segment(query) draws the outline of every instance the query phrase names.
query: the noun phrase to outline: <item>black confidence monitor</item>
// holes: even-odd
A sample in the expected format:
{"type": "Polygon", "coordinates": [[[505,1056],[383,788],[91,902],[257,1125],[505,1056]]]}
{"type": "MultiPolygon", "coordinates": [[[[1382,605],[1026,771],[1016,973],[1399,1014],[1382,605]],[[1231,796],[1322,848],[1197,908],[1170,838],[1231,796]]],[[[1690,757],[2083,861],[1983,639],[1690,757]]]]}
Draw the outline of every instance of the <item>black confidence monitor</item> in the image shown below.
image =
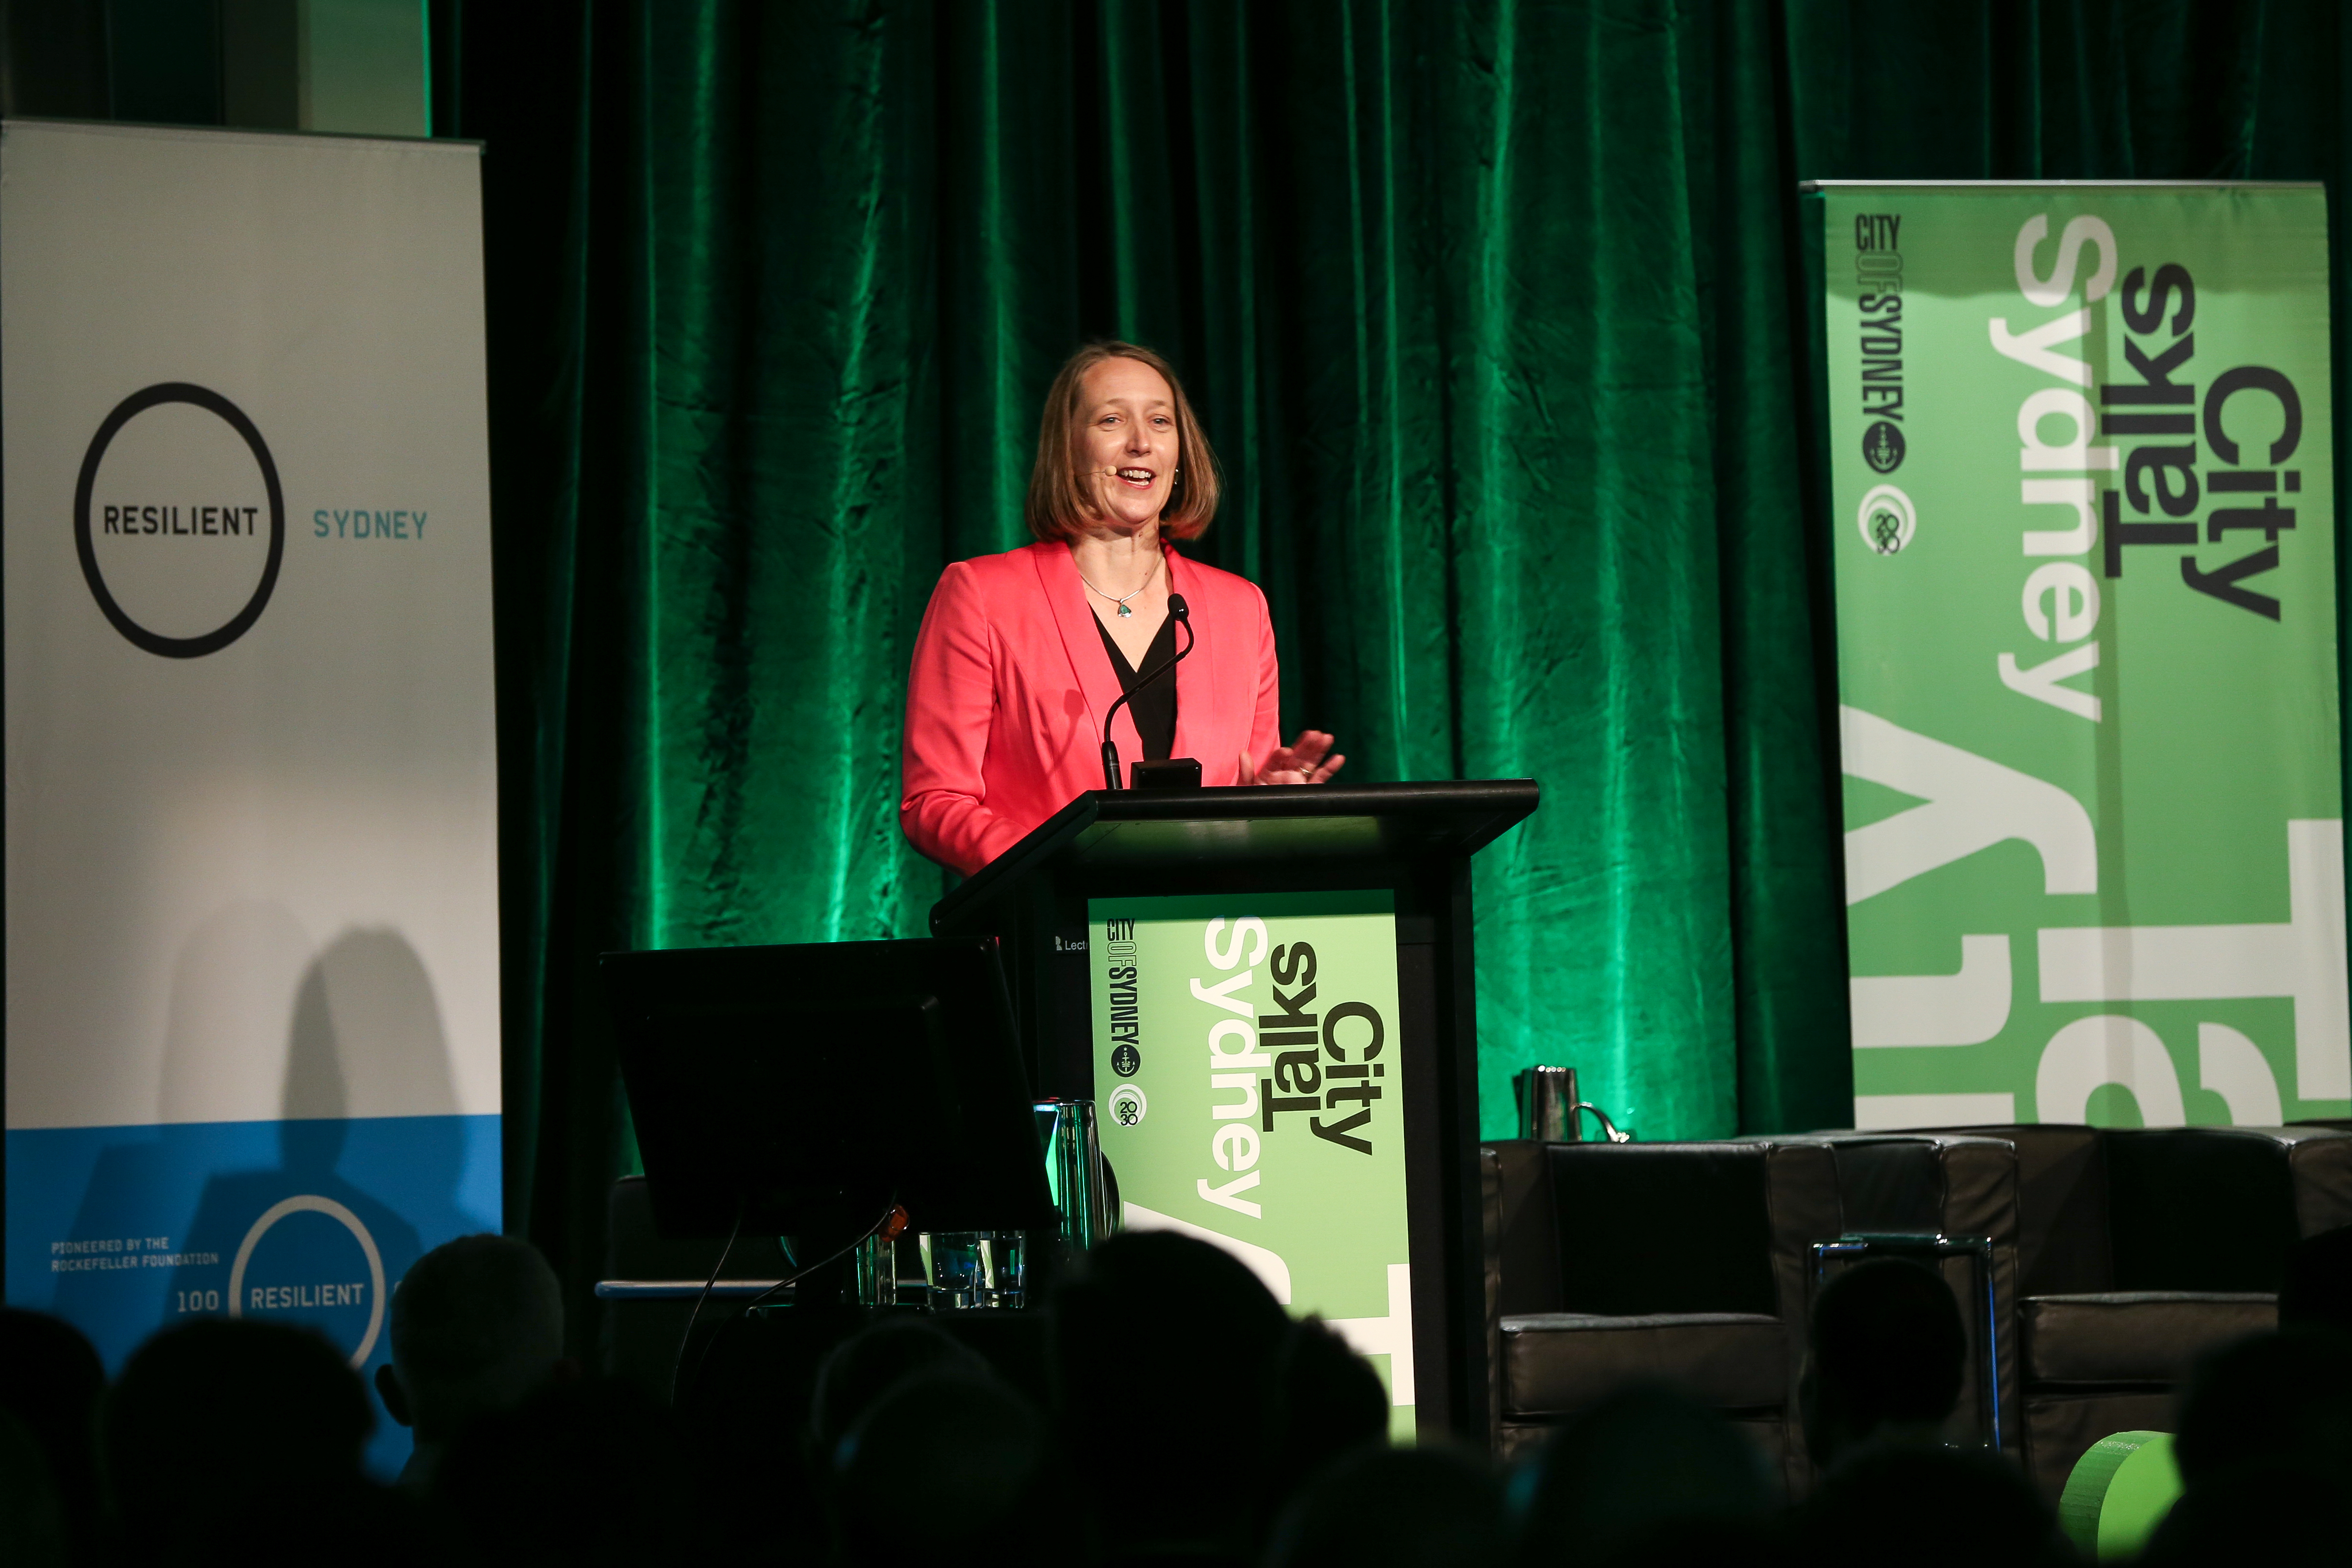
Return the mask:
{"type": "Polygon", "coordinates": [[[895,1198],[920,1230],[1036,1228],[1055,1224],[995,942],[961,938],[606,953],[599,964],[619,1037],[621,1063],[658,1232],[671,1237],[765,1234],[845,1239],[873,1223],[895,1198]]]}

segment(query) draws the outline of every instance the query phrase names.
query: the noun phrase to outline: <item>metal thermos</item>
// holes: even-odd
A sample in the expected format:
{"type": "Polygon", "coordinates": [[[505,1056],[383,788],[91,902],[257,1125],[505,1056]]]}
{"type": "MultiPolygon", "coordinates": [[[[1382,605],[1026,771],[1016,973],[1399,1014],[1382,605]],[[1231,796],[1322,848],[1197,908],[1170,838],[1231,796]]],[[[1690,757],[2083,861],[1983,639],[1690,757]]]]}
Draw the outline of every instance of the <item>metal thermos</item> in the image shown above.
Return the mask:
{"type": "Polygon", "coordinates": [[[1061,1217],[1061,1239],[1070,1253],[1082,1252],[1118,1229],[1098,1140],[1095,1103],[1090,1100],[1047,1099],[1033,1102],[1052,1199],[1061,1217]]]}
{"type": "Polygon", "coordinates": [[[1512,1079],[1518,1113],[1518,1136],[1523,1140],[1550,1142],[1580,1142],[1578,1076],[1574,1068],[1553,1066],[1535,1066],[1519,1072],[1512,1079]]]}

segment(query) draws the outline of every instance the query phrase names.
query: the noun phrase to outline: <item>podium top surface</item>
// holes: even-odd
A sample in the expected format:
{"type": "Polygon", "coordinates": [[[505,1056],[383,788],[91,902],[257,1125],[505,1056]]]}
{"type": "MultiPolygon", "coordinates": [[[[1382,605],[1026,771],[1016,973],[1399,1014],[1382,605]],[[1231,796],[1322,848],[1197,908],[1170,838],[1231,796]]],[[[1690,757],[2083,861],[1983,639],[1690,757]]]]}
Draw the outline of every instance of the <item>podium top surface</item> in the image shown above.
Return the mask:
{"type": "Polygon", "coordinates": [[[1081,795],[933,907],[932,931],[944,932],[1035,874],[1120,867],[1210,868],[1306,860],[1405,859],[1475,853],[1537,809],[1540,794],[1534,779],[1335,785],[1238,786],[1160,791],[1091,791],[1081,795]]]}

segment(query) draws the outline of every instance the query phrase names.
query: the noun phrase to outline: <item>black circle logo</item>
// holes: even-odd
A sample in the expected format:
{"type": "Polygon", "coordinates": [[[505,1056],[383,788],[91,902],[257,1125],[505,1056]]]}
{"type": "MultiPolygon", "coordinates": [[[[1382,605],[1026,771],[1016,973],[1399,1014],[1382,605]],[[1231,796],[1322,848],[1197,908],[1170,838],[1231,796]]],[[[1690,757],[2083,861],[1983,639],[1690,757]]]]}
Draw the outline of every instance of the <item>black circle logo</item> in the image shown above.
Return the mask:
{"type": "Polygon", "coordinates": [[[120,403],[97,430],[79,471],[74,503],[75,542],[83,574],[97,604],[110,624],[134,646],[163,658],[193,658],[216,652],[235,642],[257,622],[272,595],[281,564],[285,535],[285,511],[278,473],[257,427],[239,408],[216,393],[191,384],[165,383],[146,387],[120,403]],[[112,439],[131,418],[151,408],[169,403],[187,403],[217,416],[243,438],[258,466],[265,482],[270,517],[270,536],[264,567],[251,598],[236,615],[214,631],[192,637],[165,637],[139,625],[120,605],[107,585],[98,562],[91,531],[91,500],[100,465],[112,439]]]}
{"type": "Polygon", "coordinates": [[[1871,425],[1865,432],[1863,442],[1863,453],[1871,468],[1880,473],[1890,473],[1901,465],[1906,454],[1906,443],[1900,428],[1889,421],[1881,420],[1871,425]]]}
{"type": "Polygon", "coordinates": [[[1111,1064],[1116,1073],[1122,1078],[1131,1078],[1140,1069],[1140,1052],[1131,1044],[1122,1043],[1115,1048],[1111,1056],[1111,1064]]]}

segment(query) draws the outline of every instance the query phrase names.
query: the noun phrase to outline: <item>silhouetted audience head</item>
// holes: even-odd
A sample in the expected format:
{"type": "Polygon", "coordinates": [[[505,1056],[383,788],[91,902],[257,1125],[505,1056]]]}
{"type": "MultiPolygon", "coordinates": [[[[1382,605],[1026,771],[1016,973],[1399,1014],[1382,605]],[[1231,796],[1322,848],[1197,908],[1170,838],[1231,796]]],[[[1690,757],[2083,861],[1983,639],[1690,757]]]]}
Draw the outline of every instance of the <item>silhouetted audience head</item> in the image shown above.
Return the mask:
{"type": "MultiPolygon", "coordinates": [[[[782,1447],[746,1487],[706,1487],[667,1411],[630,1384],[561,1379],[562,1317],[553,1275],[532,1248],[492,1236],[465,1237],[421,1258],[393,1299],[386,1401],[441,1449],[426,1499],[371,1486],[360,1472],[371,1406],[342,1354],[312,1332],[247,1321],[198,1320],[154,1336],[100,1404],[96,1443],[118,1510],[122,1561],[248,1562],[323,1552],[357,1568],[428,1561],[560,1561],[584,1568],[705,1561],[721,1545],[729,1502],[755,1513],[774,1538],[814,1551],[822,1529],[841,1568],[1013,1568],[1062,1554],[1115,1568],[1570,1568],[1906,1563],[1907,1568],[2069,1561],[2054,1516],[2007,1458],[1936,1441],[1958,1396],[1967,1342],[1955,1296],[1938,1274],[1903,1260],[1867,1261],[1830,1279],[1814,1306],[1805,1434],[1825,1473],[1809,1500],[1781,1512],[1778,1422],[1748,1429],[1664,1385],[1622,1387],[1560,1426],[1505,1486],[1482,1459],[1448,1450],[1389,1448],[1390,1399],[1372,1366],[1326,1322],[1294,1320],[1245,1263],[1223,1248],[1168,1232],[1114,1237],[1073,1264],[1055,1290],[1048,1324],[1052,1419],[934,1321],[886,1321],[840,1343],[817,1370],[804,1420],[771,1422],[782,1447]],[[823,1509],[798,1501],[803,1474],[822,1482],[823,1509]]],[[[2150,1548],[2150,1563],[2340,1556],[2352,1463],[2352,1339],[2312,1330],[2256,1337],[2206,1359],[2183,1400],[2178,1450],[2189,1489],[2150,1548]]],[[[79,1561],[47,1449],[87,1454],[97,1361],[80,1337],[46,1319],[0,1314],[0,1554],[42,1567],[79,1561]]],[[[704,1466],[735,1441],[697,1427],[704,1466]]],[[[752,1377],[763,1413],[795,1402],[752,1377]]]]}
{"type": "Polygon", "coordinates": [[[563,1355],[564,1320],[560,1284],[541,1255],[529,1242],[482,1233],[457,1238],[430,1250],[409,1268],[394,1293],[390,1313],[391,1363],[379,1369],[375,1384],[389,1414],[415,1431],[416,1452],[402,1479],[421,1484],[447,1441],[471,1419],[512,1407],[554,1375],[563,1355]]]}
{"type": "Polygon", "coordinates": [[[89,1562],[97,1550],[100,1511],[95,1442],[96,1410],[106,1383],[99,1353],[78,1330],[56,1317],[20,1309],[0,1309],[0,1408],[17,1420],[43,1459],[69,1555],[77,1561],[89,1562]]]}
{"type": "Polygon", "coordinates": [[[1312,1318],[1290,1323],[1275,1350],[1266,1384],[1264,1449],[1269,1490],[1265,1522],[1301,1484],[1344,1456],[1381,1443],[1389,1431],[1390,1396],[1371,1365],[1323,1321],[1312,1318]]]}
{"type": "Polygon", "coordinates": [[[1282,1501],[1315,1469],[1354,1448],[1381,1441],[1388,1427],[1389,1402],[1376,1372],[1326,1325],[1294,1321],[1252,1270],[1231,1253],[1204,1242],[1168,1232],[1125,1233],[1095,1247],[1076,1265],[1055,1291],[1052,1370],[1062,1441],[1107,1551],[1130,1557],[1180,1552],[1252,1557],[1282,1501]],[[1202,1454],[1244,1454],[1214,1488],[1198,1484],[1202,1454]]]}
{"type": "Polygon", "coordinates": [[[2202,1357],[2181,1397],[2174,1452],[2186,1489],[2150,1542],[2146,1560],[2151,1563],[2204,1563],[2239,1555],[2260,1561],[2318,1561],[2340,1557],[2352,1521],[2346,1500],[2352,1495],[2352,1344],[2333,1330],[2305,1328],[2249,1337],[2202,1357]]]}
{"type": "Polygon", "coordinates": [[[1595,1563],[1648,1563],[1728,1550],[1755,1535],[1773,1501],[1775,1489],[1757,1443],[1714,1412],[1670,1387],[1643,1385],[1625,1388],[1590,1407],[1551,1436],[1515,1479],[1511,1490],[1519,1564],[1532,1568],[1566,1560],[1595,1563]]]}
{"type": "Polygon", "coordinates": [[[136,1561],[167,1561],[170,1550],[193,1542],[230,1539],[263,1508],[310,1490],[333,1494],[358,1485],[362,1450],[373,1423],[363,1387],[341,1352],[315,1332],[248,1320],[205,1319],[177,1325],[156,1334],[132,1354],[101,1407],[102,1453],[129,1554],[136,1561]]]}
{"type": "Polygon", "coordinates": [[[480,1415],[452,1439],[433,1477],[432,1494],[485,1563],[565,1563],[580,1568],[628,1568],[709,1561],[703,1500],[667,1412],[631,1384],[601,1379],[551,1384],[527,1397],[516,1409],[480,1415]]]}
{"type": "Polygon", "coordinates": [[[1048,1436],[1044,1418],[1028,1401],[991,1375],[949,1372],[914,1375],[888,1389],[851,1426],[835,1448],[830,1468],[830,1511],[837,1556],[844,1568],[935,1568],[942,1563],[1007,1568],[1055,1555],[1043,1489],[1048,1436]]]}
{"type": "Polygon", "coordinates": [[[1394,1449],[1370,1447],[1324,1469],[1283,1510],[1273,1531],[1265,1560],[1267,1568],[1473,1568],[1499,1562],[1505,1544],[1502,1488],[1488,1466],[1445,1448],[1394,1449]]]}
{"type": "Polygon", "coordinates": [[[926,1373],[961,1373],[971,1376],[987,1376],[987,1363],[964,1345],[928,1321],[888,1319],[863,1330],[835,1347],[820,1365],[811,1400],[806,1449],[811,1464],[821,1471],[829,1469],[841,1441],[860,1418],[898,1384],[926,1373]]]}
{"type": "Polygon", "coordinates": [[[234,1528],[212,1538],[174,1544],[170,1554],[143,1555],[135,1561],[189,1564],[187,1568],[251,1568],[254,1563],[280,1563],[322,1557],[321,1542],[331,1542],[336,1568],[416,1568],[420,1564],[466,1563],[466,1542],[447,1531],[415,1495],[354,1477],[273,1497],[247,1510],[234,1528]]]}
{"type": "Polygon", "coordinates": [[[2288,1248],[2279,1300],[2279,1321],[2281,1329],[2316,1328],[2352,1333],[2352,1226],[2343,1226],[2305,1239],[2288,1248]]]}
{"type": "Polygon", "coordinates": [[[2347,1539],[2352,1539],[2352,1511],[2347,1511],[2346,1479],[2340,1468],[2305,1460],[2270,1458],[2243,1464],[2189,1486],[2156,1531],[2140,1560],[2150,1565],[2297,1564],[2344,1562],[2347,1539]]]}
{"type": "Polygon", "coordinates": [[[2352,1479],[2352,1344],[2332,1333],[2307,1330],[2251,1336],[2201,1357],[2180,1397],[2175,1453],[2184,1485],[2191,1488],[2250,1462],[2277,1459],[2335,1463],[2352,1479]]]}
{"type": "Polygon", "coordinates": [[[1966,1338],[1953,1291],[1937,1273],[1905,1258],[1867,1259],[1832,1277],[1820,1293],[1811,1319],[1811,1359],[1801,1390],[1807,1447],[1817,1464],[1832,1465],[1864,1443],[1915,1437],[1929,1441],[1958,1403],[1967,1352],[1966,1338]]]}
{"type": "Polygon", "coordinates": [[[1130,1232],[1103,1241],[1077,1261],[1055,1291],[1052,1362],[1058,1419],[1080,1497],[1098,1511],[1106,1546],[1129,1554],[1184,1548],[1246,1555],[1265,1510],[1267,1487],[1262,1468],[1269,1373],[1291,1321],[1255,1274],[1231,1254],[1208,1244],[1167,1232],[1130,1232]],[[1213,1487],[1200,1484],[1202,1455],[1236,1456],[1224,1480],[1213,1487]]]}
{"type": "Polygon", "coordinates": [[[67,1531],[59,1495],[42,1448],[25,1424],[5,1409],[0,1409],[0,1563],[17,1568],[64,1568],[68,1560],[67,1531]]]}
{"type": "Polygon", "coordinates": [[[1908,1568],[1983,1568],[1987,1564],[2062,1563],[2074,1561],[2053,1514],[2011,1460],[1988,1451],[1923,1444],[1875,1447],[1854,1454],[1823,1479],[1812,1496],[1787,1521],[1791,1556],[1822,1568],[1878,1568],[1897,1561],[1908,1568]]]}

